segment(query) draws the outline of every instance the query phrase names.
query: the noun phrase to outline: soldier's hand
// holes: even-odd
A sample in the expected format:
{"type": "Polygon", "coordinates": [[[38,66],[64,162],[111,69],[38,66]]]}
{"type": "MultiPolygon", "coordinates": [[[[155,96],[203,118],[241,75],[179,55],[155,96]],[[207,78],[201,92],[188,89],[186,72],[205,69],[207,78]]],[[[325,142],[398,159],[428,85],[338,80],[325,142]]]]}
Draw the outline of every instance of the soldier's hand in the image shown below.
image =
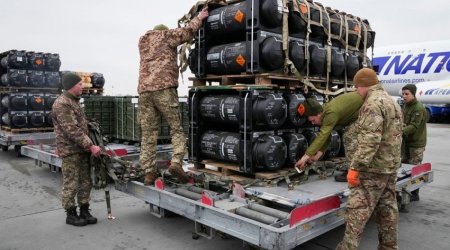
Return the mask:
{"type": "Polygon", "coordinates": [[[90,148],[91,154],[95,156],[95,157],[99,157],[101,152],[101,148],[99,146],[93,145],[90,148]]]}
{"type": "Polygon", "coordinates": [[[207,6],[205,7],[199,12],[198,17],[201,18],[199,19],[203,21],[205,19],[209,16],[208,8],[207,6]]]}
{"type": "Polygon", "coordinates": [[[310,158],[309,156],[305,154],[301,159],[296,162],[295,167],[296,168],[300,170],[304,170],[305,165],[306,163],[310,158]]]}

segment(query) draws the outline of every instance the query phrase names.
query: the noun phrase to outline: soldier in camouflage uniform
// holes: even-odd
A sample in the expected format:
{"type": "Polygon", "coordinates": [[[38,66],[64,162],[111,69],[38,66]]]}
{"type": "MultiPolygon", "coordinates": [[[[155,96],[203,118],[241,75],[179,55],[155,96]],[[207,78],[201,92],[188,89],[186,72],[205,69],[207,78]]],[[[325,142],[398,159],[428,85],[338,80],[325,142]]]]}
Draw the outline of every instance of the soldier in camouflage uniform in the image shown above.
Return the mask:
{"type": "Polygon", "coordinates": [[[364,68],[357,72],[353,80],[357,88],[357,92],[366,99],[359,112],[359,116],[355,124],[358,133],[356,150],[353,155],[347,177],[350,191],[346,207],[345,220],[346,225],[344,238],[335,249],[357,249],[365,226],[373,213],[375,213],[378,230],[379,245],[377,249],[398,249],[397,240],[398,212],[395,189],[397,171],[401,163],[402,125],[403,127],[401,108],[388,94],[379,83],[376,73],[372,69],[364,68]]]}
{"type": "MultiPolygon", "coordinates": [[[[402,159],[402,163],[417,165],[422,163],[424,153],[427,139],[427,132],[426,128],[427,116],[427,112],[424,106],[419,102],[417,100],[415,96],[417,89],[414,84],[407,84],[402,89],[402,96],[405,103],[402,111],[403,113],[404,125],[403,136],[402,159]]],[[[418,189],[411,192],[411,201],[419,201],[419,189],[418,189]]]]}
{"type": "Polygon", "coordinates": [[[62,85],[65,91],[62,95],[57,98],[52,107],[52,116],[56,137],[57,151],[62,160],[63,189],[62,192],[62,205],[67,214],[66,223],[77,226],[83,226],[87,224],[95,224],[98,220],[90,214],[89,209],[90,193],[92,186],[89,161],[91,154],[98,156],[100,152],[100,147],[94,145],[88,135],[88,128],[84,113],[79,103],[79,100],[82,93],[82,87],[81,78],[77,75],[73,73],[68,73],[63,75],[62,85]],[[76,196],[80,209],[80,213],[78,216],[75,200],[76,196]]]}
{"type": "MultiPolygon", "coordinates": [[[[353,124],[358,116],[358,112],[363,103],[363,99],[357,92],[349,92],[341,95],[335,98],[328,103],[324,104],[323,108],[317,100],[313,98],[308,98],[305,103],[300,104],[297,110],[299,115],[304,117],[308,117],[308,120],[315,125],[320,125],[320,131],[313,143],[307,148],[306,152],[296,164],[295,167],[303,169],[307,161],[309,163],[319,160],[328,147],[330,140],[330,136],[333,129],[347,127],[343,136],[345,152],[348,162],[350,162],[349,158],[355,150],[354,146],[355,130],[353,124]]],[[[346,173],[343,175],[339,175],[335,176],[336,181],[346,181],[346,173]]]]}
{"type": "Polygon", "coordinates": [[[181,166],[186,149],[186,138],[182,129],[177,90],[178,85],[177,46],[178,46],[193,39],[195,33],[200,27],[203,21],[208,15],[208,9],[204,8],[197,17],[193,18],[186,27],[174,29],[169,29],[164,25],[156,25],[153,30],[146,32],[139,40],[140,63],[138,93],[139,93],[139,106],[141,130],[141,145],[140,164],[145,173],[144,185],[149,185],[153,183],[157,177],[156,160],[156,148],[158,132],[160,125],[161,115],[166,119],[170,127],[172,144],[173,144],[173,155],[169,172],[176,177],[181,182],[188,182],[188,177],[181,166]]]}

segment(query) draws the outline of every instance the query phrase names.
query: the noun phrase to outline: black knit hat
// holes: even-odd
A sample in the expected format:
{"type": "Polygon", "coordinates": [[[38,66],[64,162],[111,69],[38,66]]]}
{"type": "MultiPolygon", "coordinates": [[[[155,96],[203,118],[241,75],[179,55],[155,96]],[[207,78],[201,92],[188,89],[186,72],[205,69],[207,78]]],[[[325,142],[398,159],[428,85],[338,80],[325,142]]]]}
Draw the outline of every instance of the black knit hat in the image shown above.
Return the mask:
{"type": "Polygon", "coordinates": [[[64,90],[69,90],[82,80],[80,76],[74,73],[71,72],[63,74],[62,83],[64,90]]]}
{"type": "Polygon", "coordinates": [[[412,84],[408,84],[406,85],[401,89],[404,90],[409,90],[415,97],[417,89],[416,85],[412,84]]]}
{"type": "Polygon", "coordinates": [[[314,98],[307,98],[305,102],[300,104],[297,108],[298,114],[302,117],[314,116],[317,115],[323,111],[322,105],[314,98]]]}

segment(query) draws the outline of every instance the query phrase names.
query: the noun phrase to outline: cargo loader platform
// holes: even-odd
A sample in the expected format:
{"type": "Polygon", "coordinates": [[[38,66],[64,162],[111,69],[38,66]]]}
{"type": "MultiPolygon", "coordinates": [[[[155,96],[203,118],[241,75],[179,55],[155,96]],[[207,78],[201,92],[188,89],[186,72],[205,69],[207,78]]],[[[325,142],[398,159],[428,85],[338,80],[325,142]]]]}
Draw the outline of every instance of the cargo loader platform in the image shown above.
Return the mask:
{"type": "MultiPolygon", "coordinates": [[[[165,210],[176,213],[194,221],[195,225],[195,234],[212,239],[216,230],[240,239],[249,244],[265,249],[291,249],[311,239],[327,232],[343,224],[346,203],[349,191],[346,183],[335,182],[333,178],[321,179],[313,175],[308,181],[289,190],[287,183],[283,183],[275,187],[258,187],[252,186],[244,188],[245,199],[226,192],[218,193],[187,185],[165,184],[162,179],[158,179],[155,186],[145,186],[139,182],[116,183],[116,189],[131,195],[150,204],[150,212],[159,217],[164,217],[165,210]]],[[[430,164],[426,163],[418,166],[402,165],[398,173],[397,191],[402,194],[407,194],[433,181],[433,172],[430,164]]],[[[407,204],[409,202],[409,195],[401,195],[407,204]]]]}
{"type": "MultiPolygon", "coordinates": [[[[276,186],[244,186],[234,183],[232,189],[228,190],[209,184],[209,188],[203,188],[190,184],[180,185],[163,178],[157,179],[154,186],[145,186],[140,181],[116,182],[114,188],[135,197],[149,204],[151,213],[160,218],[164,217],[167,212],[173,212],[194,221],[194,228],[193,239],[201,236],[211,239],[219,232],[238,238],[248,244],[264,249],[291,249],[331,230],[343,224],[346,204],[349,191],[347,183],[335,182],[333,176],[324,179],[316,175],[310,175],[307,181],[293,187],[282,181],[276,186]]],[[[424,186],[433,181],[433,173],[430,162],[416,166],[403,164],[397,175],[398,179],[396,188],[404,204],[408,204],[410,192],[424,186]]],[[[22,154],[36,160],[37,165],[47,164],[55,169],[61,168],[61,159],[55,154],[53,146],[43,145],[22,146],[22,154]]],[[[116,144],[108,144],[108,149],[113,150],[124,159],[134,161],[138,159],[137,147],[128,145],[116,144]]],[[[171,156],[171,147],[167,145],[158,145],[157,161],[167,161],[171,156]]],[[[205,177],[208,173],[196,173],[205,177]]],[[[186,169],[192,165],[185,164],[186,169]]]]}
{"type": "MultiPolygon", "coordinates": [[[[62,160],[56,153],[56,149],[55,145],[49,144],[40,144],[38,145],[29,145],[21,147],[21,154],[30,158],[35,159],[36,165],[41,166],[46,163],[52,170],[52,171],[56,171],[61,168],[62,160]]],[[[109,153],[120,157],[125,160],[136,161],[139,159],[139,155],[140,149],[138,146],[113,143],[111,143],[106,146],[107,151],[114,151],[114,153],[109,153]]],[[[171,145],[158,145],[157,159],[170,159],[172,151],[171,145]]]]}
{"type": "Polygon", "coordinates": [[[4,130],[0,130],[0,144],[2,148],[2,151],[7,151],[9,148],[9,146],[14,146],[17,157],[21,155],[21,146],[26,145],[49,144],[53,144],[55,141],[55,132],[38,132],[16,133],[9,131],[4,130]]]}

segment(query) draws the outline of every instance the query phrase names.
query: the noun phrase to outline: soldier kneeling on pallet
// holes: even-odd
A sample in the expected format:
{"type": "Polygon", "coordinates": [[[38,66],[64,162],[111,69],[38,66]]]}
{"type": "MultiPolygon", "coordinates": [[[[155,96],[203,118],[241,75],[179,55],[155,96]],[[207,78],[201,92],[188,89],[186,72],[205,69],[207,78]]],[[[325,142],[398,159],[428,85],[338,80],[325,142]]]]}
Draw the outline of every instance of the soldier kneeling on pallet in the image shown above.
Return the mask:
{"type": "Polygon", "coordinates": [[[62,160],[63,189],[62,194],[62,204],[67,214],[66,223],[76,226],[84,226],[87,224],[95,224],[98,220],[90,214],[89,209],[90,194],[92,187],[92,182],[90,174],[91,169],[89,163],[91,154],[98,157],[101,151],[100,147],[95,145],[89,137],[89,132],[85,116],[79,102],[82,91],[81,77],[73,73],[68,73],[63,76],[62,83],[65,92],[57,98],[52,107],[52,116],[56,137],[57,151],[62,160]],[[77,214],[77,208],[75,202],[75,196],[77,198],[80,209],[80,215],[77,214]]]}
{"type": "MultiPolygon", "coordinates": [[[[297,110],[299,115],[303,117],[307,117],[312,124],[321,126],[319,134],[308,148],[306,152],[295,165],[295,168],[304,169],[306,163],[311,163],[320,159],[328,147],[331,133],[335,127],[346,127],[343,138],[346,158],[348,164],[351,160],[350,156],[355,151],[354,142],[355,126],[352,125],[358,116],[359,110],[365,100],[356,92],[351,92],[340,95],[322,106],[315,98],[309,98],[303,103],[299,105],[297,110]]],[[[345,174],[335,176],[335,180],[341,182],[347,182],[346,172],[345,174]]]]}

